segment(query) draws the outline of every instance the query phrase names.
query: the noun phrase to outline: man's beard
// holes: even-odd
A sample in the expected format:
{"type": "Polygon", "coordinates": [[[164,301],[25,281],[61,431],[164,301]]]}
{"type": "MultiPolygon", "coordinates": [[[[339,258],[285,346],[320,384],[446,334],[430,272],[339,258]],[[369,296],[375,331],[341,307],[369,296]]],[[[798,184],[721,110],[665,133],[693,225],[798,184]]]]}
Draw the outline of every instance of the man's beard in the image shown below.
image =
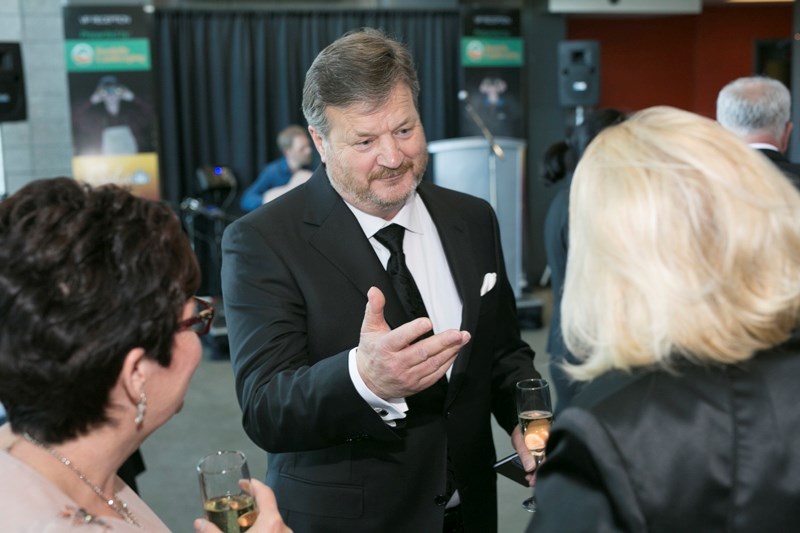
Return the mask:
{"type": "MultiPolygon", "coordinates": [[[[369,173],[367,186],[363,187],[353,179],[349,172],[337,176],[331,181],[334,187],[340,194],[350,196],[360,204],[370,204],[382,210],[389,210],[395,208],[402,207],[408,199],[414,192],[422,180],[428,161],[428,155],[426,150],[421,155],[416,166],[413,159],[406,159],[395,169],[385,168],[369,173]],[[392,176],[402,175],[412,170],[415,179],[413,184],[403,196],[387,199],[381,197],[373,191],[370,186],[374,181],[388,178],[392,176]]],[[[337,170],[342,170],[341,166],[336,164],[337,170]]]]}

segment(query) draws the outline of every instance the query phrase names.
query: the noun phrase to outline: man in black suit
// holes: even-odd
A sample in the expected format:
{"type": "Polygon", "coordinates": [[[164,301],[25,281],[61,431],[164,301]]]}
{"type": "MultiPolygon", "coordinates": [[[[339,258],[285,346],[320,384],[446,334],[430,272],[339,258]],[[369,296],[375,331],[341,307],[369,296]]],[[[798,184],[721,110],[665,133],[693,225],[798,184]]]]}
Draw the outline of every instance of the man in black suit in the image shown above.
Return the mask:
{"type": "Polygon", "coordinates": [[[784,84],[777,80],[765,77],[756,76],[740,78],[726,85],[718,94],[716,115],[718,122],[727,129],[735,133],[753,147],[761,152],[785,173],[799,189],[800,187],[800,164],[789,161],[784,154],[788,147],[793,125],[790,119],[791,99],[789,91],[784,84]]]}
{"type": "Polygon", "coordinates": [[[495,459],[490,417],[493,413],[531,470],[534,463],[524,446],[515,411],[515,382],[536,376],[531,349],[519,337],[514,296],[506,275],[496,214],[485,201],[422,181],[427,161],[426,141],[417,108],[418,81],[408,49],[377,31],[368,29],[343,36],[320,53],[307,73],[302,108],[323,163],[306,183],[236,221],[224,232],[222,280],[231,352],[245,431],[268,455],[267,483],[274,489],[282,516],[295,532],[491,532],[497,529],[495,459]],[[403,252],[391,251],[384,228],[399,224],[403,252]],[[416,288],[398,292],[396,274],[407,268],[416,288]],[[425,308],[413,313],[407,304],[418,290],[425,308]]]}

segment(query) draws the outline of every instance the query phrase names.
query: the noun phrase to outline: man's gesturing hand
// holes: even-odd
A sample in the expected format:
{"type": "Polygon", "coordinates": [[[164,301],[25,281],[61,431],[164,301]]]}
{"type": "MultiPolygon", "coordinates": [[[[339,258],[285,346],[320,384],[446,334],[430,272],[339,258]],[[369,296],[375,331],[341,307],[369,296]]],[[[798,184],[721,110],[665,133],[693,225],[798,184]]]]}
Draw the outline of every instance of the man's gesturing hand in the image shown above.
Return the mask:
{"type": "Polygon", "coordinates": [[[378,288],[373,287],[367,292],[368,300],[356,356],[358,370],[368,388],[379,397],[386,399],[407,397],[430,387],[444,375],[461,348],[471,339],[467,331],[448,330],[413,343],[419,337],[433,328],[429,318],[418,318],[391,330],[384,318],[385,297],[378,288]]]}

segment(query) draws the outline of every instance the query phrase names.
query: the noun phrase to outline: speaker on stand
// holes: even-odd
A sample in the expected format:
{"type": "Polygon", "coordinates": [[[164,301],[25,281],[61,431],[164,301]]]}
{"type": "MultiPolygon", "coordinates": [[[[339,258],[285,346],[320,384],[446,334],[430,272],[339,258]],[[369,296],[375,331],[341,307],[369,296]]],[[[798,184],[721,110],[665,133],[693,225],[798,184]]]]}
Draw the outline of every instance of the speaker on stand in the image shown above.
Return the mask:
{"type": "MultiPolygon", "coordinates": [[[[5,42],[0,42],[0,123],[12,121],[27,120],[27,112],[22,57],[19,43],[5,42]]],[[[3,158],[2,131],[0,131],[0,200],[7,195],[7,189],[4,162],[3,158]]]]}
{"type": "MultiPolygon", "coordinates": [[[[588,40],[574,40],[572,41],[559,41],[558,46],[558,92],[559,104],[563,107],[572,108],[574,113],[574,121],[565,127],[565,138],[569,137],[573,128],[582,124],[584,117],[584,108],[598,105],[600,90],[600,47],[598,41],[588,40]]],[[[546,286],[550,281],[552,272],[547,265],[539,281],[540,286],[546,286]]]]}
{"type": "Polygon", "coordinates": [[[596,105],[599,101],[600,87],[600,52],[599,41],[581,40],[579,41],[560,41],[558,47],[559,89],[558,93],[560,106],[575,108],[575,125],[582,124],[584,107],[596,105]]]}

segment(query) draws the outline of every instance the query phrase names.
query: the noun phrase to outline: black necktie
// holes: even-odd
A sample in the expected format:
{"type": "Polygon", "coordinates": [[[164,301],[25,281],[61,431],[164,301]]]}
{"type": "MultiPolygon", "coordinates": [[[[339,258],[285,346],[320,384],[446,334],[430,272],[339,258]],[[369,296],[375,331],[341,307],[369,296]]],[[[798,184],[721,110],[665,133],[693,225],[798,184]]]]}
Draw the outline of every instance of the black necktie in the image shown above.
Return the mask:
{"type": "Polygon", "coordinates": [[[388,249],[391,253],[387,266],[387,272],[390,276],[395,290],[408,314],[416,318],[428,316],[424,303],[413,277],[406,263],[403,248],[403,243],[405,228],[397,224],[390,224],[377,232],[374,236],[376,240],[388,249]]]}
{"type": "MultiPolygon", "coordinates": [[[[415,318],[428,316],[423,300],[412,275],[406,263],[403,248],[403,241],[405,233],[405,228],[397,224],[390,224],[380,230],[374,235],[375,239],[389,250],[391,254],[387,264],[387,272],[390,276],[394,288],[400,299],[403,306],[408,313],[415,318]]],[[[445,506],[455,490],[455,475],[448,452],[447,461],[446,484],[445,495],[436,499],[437,505],[445,506]]],[[[447,390],[447,379],[444,375],[437,384],[442,392],[447,390]]],[[[435,402],[434,408],[440,410],[442,398],[435,402]]],[[[433,335],[430,331],[417,340],[433,335]]],[[[410,405],[417,405],[416,398],[410,405]]],[[[433,392],[434,387],[425,392],[433,392]]],[[[422,401],[423,392],[418,399],[422,401]]]]}

